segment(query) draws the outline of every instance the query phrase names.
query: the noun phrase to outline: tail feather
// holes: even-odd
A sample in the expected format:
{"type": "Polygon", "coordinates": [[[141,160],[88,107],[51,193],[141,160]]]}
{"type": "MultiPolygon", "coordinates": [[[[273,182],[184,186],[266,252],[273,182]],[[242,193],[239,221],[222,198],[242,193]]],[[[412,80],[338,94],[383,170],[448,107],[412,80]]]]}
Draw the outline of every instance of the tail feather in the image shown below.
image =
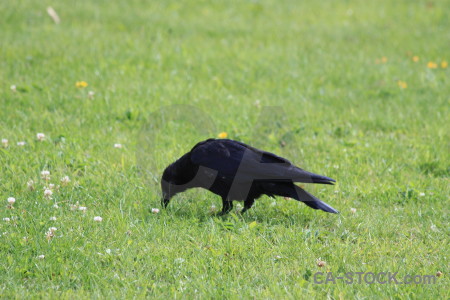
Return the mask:
{"type": "Polygon", "coordinates": [[[325,176],[312,173],[296,167],[294,167],[289,170],[292,172],[288,173],[288,174],[293,182],[315,183],[324,184],[328,184],[333,185],[336,181],[333,179],[325,176]]]}
{"type": "Polygon", "coordinates": [[[312,173],[311,180],[312,178],[312,183],[327,184],[333,185],[335,181],[334,179],[324,176],[313,174],[312,173]]]}
{"type": "Polygon", "coordinates": [[[296,193],[298,198],[294,198],[297,200],[301,201],[311,208],[323,210],[323,211],[331,213],[339,213],[339,211],[338,211],[326,203],[317,198],[304,190],[294,185],[295,187],[296,193]]]}
{"type": "Polygon", "coordinates": [[[281,182],[283,183],[275,183],[262,183],[262,187],[266,194],[278,195],[280,196],[289,197],[302,202],[314,209],[319,209],[331,213],[338,213],[340,212],[329,205],[323,202],[317,198],[291,182],[292,183],[281,182]]]}

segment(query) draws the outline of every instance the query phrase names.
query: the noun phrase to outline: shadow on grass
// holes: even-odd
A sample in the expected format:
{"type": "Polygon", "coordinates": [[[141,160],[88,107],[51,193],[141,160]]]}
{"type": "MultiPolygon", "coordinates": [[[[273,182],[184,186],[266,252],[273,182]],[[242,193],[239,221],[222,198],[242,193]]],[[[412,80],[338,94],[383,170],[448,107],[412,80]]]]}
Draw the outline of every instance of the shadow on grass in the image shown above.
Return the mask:
{"type": "MultiPolygon", "coordinates": [[[[246,224],[256,222],[263,226],[283,226],[287,228],[292,227],[301,227],[305,228],[309,227],[316,218],[326,218],[335,217],[335,215],[326,214],[320,211],[315,211],[292,199],[292,203],[286,204],[283,203],[275,206],[270,205],[267,200],[262,200],[251,209],[243,214],[239,213],[235,209],[227,215],[219,215],[221,205],[217,205],[217,211],[211,212],[207,203],[203,203],[191,201],[185,199],[180,201],[177,200],[170,203],[167,209],[161,208],[161,212],[165,217],[165,219],[180,219],[197,223],[198,224],[204,224],[212,222],[219,223],[223,222],[236,224],[239,223],[246,224]]],[[[148,216],[145,217],[146,221],[150,219],[152,214],[151,209],[147,209],[148,216]]],[[[235,201],[235,207],[238,202],[235,201]]]]}

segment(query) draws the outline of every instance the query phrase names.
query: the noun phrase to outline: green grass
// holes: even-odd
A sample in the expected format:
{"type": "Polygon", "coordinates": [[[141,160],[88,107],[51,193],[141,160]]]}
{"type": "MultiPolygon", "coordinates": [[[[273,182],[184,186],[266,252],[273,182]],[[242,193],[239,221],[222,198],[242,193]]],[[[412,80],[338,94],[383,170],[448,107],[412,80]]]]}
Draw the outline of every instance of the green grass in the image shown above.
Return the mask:
{"type": "Polygon", "coordinates": [[[129,298],[136,297],[218,299],[222,298],[289,299],[309,298],[440,299],[449,298],[449,140],[450,68],[441,68],[441,61],[449,61],[450,2],[446,1],[200,1],[79,1],[1,1],[0,40],[0,138],[9,139],[9,147],[0,148],[0,277],[0,298],[129,298]],[[229,137],[280,154],[308,170],[337,179],[337,186],[307,186],[308,190],[342,212],[338,215],[325,214],[292,200],[261,198],[248,213],[217,217],[210,215],[210,205],[221,206],[220,198],[203,190],[192,190],[173,199],[168,210],[152,215],[151,208],[160,208],[158,179],[164,167],[204,138],[216,136],[224,130],[229,137]],[[314,284],[313,275],[317,271],[341,274],[348,272],[398,272],[399,276],[443,273],[435,285],[355,284],[314,284]],[[60,177],[70,176],[70,184],[55,191],[52,200],[44,199],[41,170],[51,171],[50,183],[59,184],[60,177]],[[51,4],[61,17],[61,24],[55,24],[45,10],[51,4]],[[45,235],[50,227],[57,227],[56,236],[48,241],[45,235]],[[76,202],[87,207],[86,213],[70,209],[76,202]],[[7,197],[16,197],[14,209],[7,208],[7,197]],[[90,86],[76,89],[75,82],[85,80],[90,86]],[[41,143],[35,137],[39,131],[47,135],[41,143]],[[33,192],[26,187],[29,179],[35,180],[33,192]],[[319,258],[327,263],[322,269],[316,265],[319,258]],[[427,67],[429,61],[439,64],[435,70],[427,67]],[[397,84],[400,79],[408,84],[404,90],[397,84]],[[28,144],[21,148],[15,144],[23,140],[28,144]],[[103,222],[94,222],[94,216],[102,216],[103,222]],[[124,144],[122,149],[113,148],[115,143],[124,144]],[[89,91],[96,92],[92,100],[89,91]]]}

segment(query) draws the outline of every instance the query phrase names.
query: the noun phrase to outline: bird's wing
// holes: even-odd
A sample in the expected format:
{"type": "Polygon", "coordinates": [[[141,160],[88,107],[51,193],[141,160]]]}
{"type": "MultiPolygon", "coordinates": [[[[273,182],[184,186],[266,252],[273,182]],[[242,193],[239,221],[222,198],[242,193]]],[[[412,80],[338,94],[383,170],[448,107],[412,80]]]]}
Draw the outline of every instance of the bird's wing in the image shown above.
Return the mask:
{"type": "Polygon", "coordinates": [[[219,171],[221,175],[233,177],[236,173],[240,165],[245,148],[237,144],[225,143],[224,140],[217,140],[211,139],[197,144],[191,151],[191,161],[195,164],[199,165],[219,171]]]}
{"type": "Polygon", "coordinates": [[[264,180],[275,181],[287,181],[311,183],[318,183],[331,184],[335,181],[330,178],[305,171],[295,166],[289,161],[272,153],[257,149],[236,141],[223,139],[219,140],[209,140],[195,146],[191,151],[191,159],[193,163],[207,167],[216,170],[221,174],[225,176],[235,177],[242,181],[264,180]]]}

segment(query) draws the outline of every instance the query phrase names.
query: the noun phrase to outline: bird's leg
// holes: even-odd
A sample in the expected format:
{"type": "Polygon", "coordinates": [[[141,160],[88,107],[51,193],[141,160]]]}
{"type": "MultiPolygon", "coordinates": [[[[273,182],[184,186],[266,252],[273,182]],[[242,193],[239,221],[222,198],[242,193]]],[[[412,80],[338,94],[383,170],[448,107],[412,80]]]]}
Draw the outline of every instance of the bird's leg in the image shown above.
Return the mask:
{"type": "Polygon", "coordinates": [[[254,203],[255,198],[247,198],[244,202],[244,207],[241,212],[241,214],[245,212],[246,211],[251,208],[254,203]]]}
{"type": "Polygon", "coordinates": [[[228,213],[232,210],[233,206],[232,201],[230,200],[228,200],[224,198],[222,198],[223,207],[221,213],[218,215],[224,215],[228,213]]]}

